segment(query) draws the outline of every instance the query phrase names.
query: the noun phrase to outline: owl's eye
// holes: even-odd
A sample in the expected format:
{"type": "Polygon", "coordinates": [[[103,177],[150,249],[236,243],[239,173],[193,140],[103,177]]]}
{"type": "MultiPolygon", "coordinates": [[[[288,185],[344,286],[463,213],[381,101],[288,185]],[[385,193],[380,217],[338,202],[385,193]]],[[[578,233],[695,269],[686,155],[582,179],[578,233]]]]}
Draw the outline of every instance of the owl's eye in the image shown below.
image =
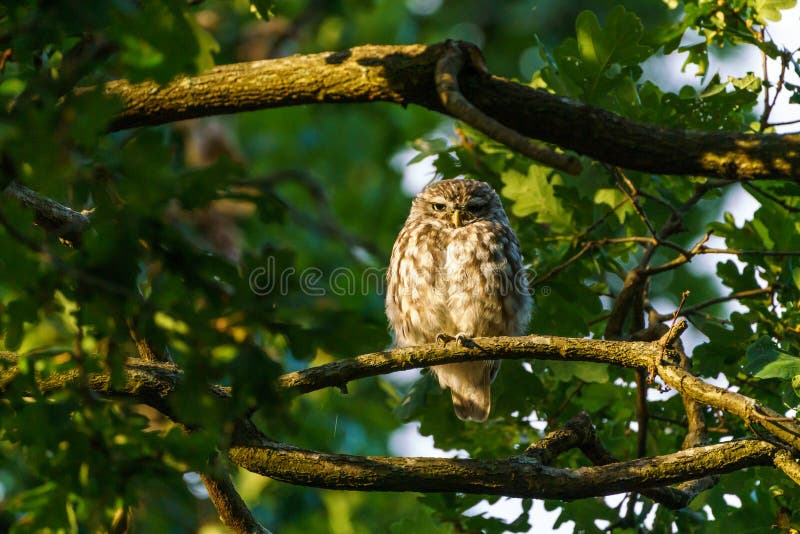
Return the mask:
{"type": "Polygon", "coordinates": [[[445,204],[441,203],[432,203],[432,207],[434,211],[442,211],[446,208],[445,204]]]}
{"type": "Polygon", "coordinates": [[[473,214],[479,213],[485,206],[485,202],[475,201],[471,202],[466,205],[466,210],[473,214]]]}

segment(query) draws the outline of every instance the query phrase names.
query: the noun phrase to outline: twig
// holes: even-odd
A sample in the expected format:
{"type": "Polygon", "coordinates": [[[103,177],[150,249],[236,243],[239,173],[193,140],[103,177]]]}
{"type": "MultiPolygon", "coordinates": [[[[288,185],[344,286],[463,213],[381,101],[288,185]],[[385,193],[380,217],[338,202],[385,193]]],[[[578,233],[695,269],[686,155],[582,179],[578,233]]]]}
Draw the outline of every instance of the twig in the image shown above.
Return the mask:
{"type": "Polygon", "coordinates": [[[2,74],[4,70],[6,63],[12,56],[13,52],[11,48],[6,48],[0,55],[0,74],[2,74]]]}
{"type": "MultiPolygon", "coordinates": [[[[761,51],[762,74],[764,85],[764,93],[763,97],[764,109],[760,118],[759,125],[760,123],[759,131],[763,131],[771,111],[770,102],[769,80],[768,71],[768,62],[766,53],[762,50],[761,51]]],[[[764,41],[764,33],[763,29],[756,32],[751,29],[756,39],[763,44],[764,41]]]]}
{"type": "MultiPolygon", "coordinates": [[[[759,125],[759,131],[763,132],[768,125],[769,118],[777,101],[779,95],[783,88],[785,79],[785,75],[788,63],[785,53],[781,55],[781,69],[778,81],[775,88],[775,92],[771,100],[770,97],[766,52],[761,51],[762,61],[763,79],[765,83],[764,92],[764,109],[760,118],[759,125]]],[[[764,30],[757,33],[758,40],[764,43],[764,30]]]]}
{"type": "Polygon", "coordinates": [[[461,92],[458,82],[458,75],[465,63],[465,57],[469,57],[469,64],[481,74],[489,75],[478,48],[468,42],[446,41],[444,51],[436,66],[436,88],[442,103],[447,111],[454,117],[467,123],[493,139],[538,162],[573,175],[581,173],[581,166],[578,158],[558,153],[542,145],[537,144],[482,112],[468,101],[461,92]]]}
{"type": "Polygon", "coordinates": [[[776,89],[772,100],[770,104],[770,112],[772,111],[777,102],[778,97],[780,93],[784,86],[785,80],[785,75],[787,68],[787,64],[788,62],[785,57],[785,53],[781,57],[781,70],[778,81],[776,85],[776,89]]]}
{"type": "MultiPolygon", "coordinates": [[[[666,350],[668,348],[679,338],[688,327],[688,325],[685,320],[681,320],[676,323],[673,323],[665,335],[660,339],[658,343],[661,348],[661,356],[663,357],[666,350]]],[[[676,313],[676,317],[680,310],[680,308],[676,313]]],[[[689,293],[686,290],[684,294],[689,293]]]]}
{"type": "Polygon", "coordinates": [[[656,232],[649,219],[642,208],[637,199],[639,192],[635,186],[618,167],[606,166],[615,178],[617,182],[617,186],[630,201],[641,220],[651,235],[655,236],[656,232]]]}
{"type": "Polygon", "coordinates": [[[742,186],[752,194],[754,191],[759,194],[774,202],[786,210],[791,213],[800,213],[800,208],[793,206],[791,206],[783,200],[776,196],[764,190],[750,182],[743,182],[742,186]]]}
{"type": "Polygon", "coordinates": [[[588,252],[594,248],[594,244],[590,242],[582,246],[581,250],[563,262],[552,269],[541,277],[537,277],[531,284],[531,288],[533,288],[544,283],[557,275],[565,269],[574,263],[588,252]]]}
{"type": "Polygon", "coordinates": [[[769,123],[768,126],[782,126],[793,125],[799,123],[800,123],[800,119],[795,119],[786,121],[779,122],[769,123]]]}
{"type": "MultiPolygon", "coordinates": [[[[651,275],[656,274],[648,266],[659,245],[665,243],[668,237],[685,229],[683,219],[686,212],[699,202],[712,186],[709,182],[696,186],[693,195],[678,208],[674,209],[668,218],[654,236],[655,243],[648,246],[639,263],[624,276],[623,287],[614,303],[604,331],[604,338],[609,339],[619,339],[622,335],[622,331],[625,320],[633,308],[634,298],[643,291],[651,275]]],[[[681,250],[681,255],[678,259],[685,258],[681,263],[686,263],[689,252],[681,250]]],[[[697,246],[702,246],[708,238],[708,234],[697,246]]]]}
{"type": "Polygon", "coordinates": [[[661,265],[647,268],[644,273],[645,275],[650,276],[664,272],[675,268],[686,263],[690,262],[695,255],[700,254],[702,250],[706,250],[704,247],[705,243],[709,240],[712,232],[710,231],[703,236],[699,242],[695,244],[691,250],[685,251],[687,250],[682,251],[678,257],[661,265]]]}
{"type": "MultiPolygon", "coordinates": [[[[647,455],[647,442],[649,422],[649,408],[647,400],[648,378],[643,369],[634,370],[636,389],[637,450],[637,457],[642,457],[647,455]]],[[[641,290],[635,293],[632,300],[632,308],[630,312],[631,319],[630,324],[630,329],[635,332],[645,328],[645,315],[644,308],[648,287],[648,282],[646,279],[641,287],[641,290]]],[[[632,513],[633,502],[638,498],[633,493],[630,497],[631,501],[628,511],[632,513]]]]}
{"type": "MultiPolygon", "coordinates": [[[[639,242],[644,243],[652,243],[651,238],[643,237],[639,238],[635,237],[627,238],[607,238],[600,240],[586,242],[580,251],[565,261],[555,267],[543,276],[531,282],[531,288],[535,287],[554,277],[584,255],[593,248],[609,243],[639,242]]],[[[597,220],[577,234],[573,236],[569,236],[568,239],[573,240],[579,240],[590,233],[630,200],[627,198],[618,203],[597,220]]]]}
{"type": "Polygon", "coordinates": [[[753,255],[780,257],[795,256],[800,256],[800,250],[792,251],[778,250],[756,250],[706,247],[704,244],[709,239],[711,232],[707,232],[704,236],[690,251],[683,250],[678,257],[663,264],[645,269],[644,275],[650,276],[658,274],[674,269],[691,261],[695,256],[705,254],[753,255]]]}
{"type": "Polygon", "coordinates": [[[701,247],[698,251],[694,252],[694,254],[720,254],[743,255],[779,256],[777,257],[790,256],[800,256],[800,250],[789,251],[781,250],[764,250],[742,249],[720,248],[701,247]]]}
{"type": "MultiPolygon", "coordinates": [[[[774,290],[772,286],[766,286],[768,287],[739,291],[726,296],[714,298],[684,309],[681,314],[684,316],[689,316],[694,314],[705,308],[721,303],[736,300],[755,297],[766,294],[770,294],[774,290]]],[[[678,310],[668,314],[657,314],[653,315],[653,320],[658,321],[664,321],[675,317],[678,310]]]]}

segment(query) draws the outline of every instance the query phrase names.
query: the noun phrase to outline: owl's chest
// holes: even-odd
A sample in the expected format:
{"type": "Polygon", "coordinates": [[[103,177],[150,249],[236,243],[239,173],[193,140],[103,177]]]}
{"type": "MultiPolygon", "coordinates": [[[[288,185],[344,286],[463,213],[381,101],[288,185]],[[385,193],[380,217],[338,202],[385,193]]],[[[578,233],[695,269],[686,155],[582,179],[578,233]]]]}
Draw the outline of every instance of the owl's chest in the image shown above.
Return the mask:
{"type": "Polygon", "coordinates": [[[490,243],[480,239],[475,234],[453,235],[445,242],[445,246],[438,253],[441,273],[452,279],[454,275],[463,275],[478,271],[482,263],[489,262],[493,254],[493,248],[490,243]]]}
{"type": "Polygon", "coordinates": [[[501,256],[502,243],[493,235],[467,227],[459,230],[453,230],[444,235],[436,254],[438,284],[449,287],[454,286],[460,291],[483,278],[485,270],[495,263],[497,258],[501,256]]]}

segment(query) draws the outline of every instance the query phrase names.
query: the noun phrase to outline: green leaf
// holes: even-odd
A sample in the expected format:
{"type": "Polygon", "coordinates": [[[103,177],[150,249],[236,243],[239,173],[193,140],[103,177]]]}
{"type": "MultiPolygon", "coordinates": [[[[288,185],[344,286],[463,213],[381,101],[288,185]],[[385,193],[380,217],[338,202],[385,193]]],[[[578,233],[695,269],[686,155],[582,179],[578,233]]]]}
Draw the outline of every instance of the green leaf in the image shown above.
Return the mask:
{"type": "Polygon", "coordinates": [[[198,46],[194,61],[197,72],[203,72],[211,69],[215,64],[213,54],[220,52],[220,47],[216,40],[211,33],[200,25],[195,17],[186,13],[186,19],[197,41],[198,46]]]}
{"type": "Polygon", "coordinates": [[[682,53],[688,51],[688,55],[680,71],[685,72],[686,67],[691,64],[695,64],[698,68],[696,75],[701,77],[704,76],[707,71],[709,63],[708,52],[708,47],[706,42],[702,42],[696,44],[679,48],[678,51],[682,53]]]}
{"type": "Polygon", "coordinates": [[[569,39],[552,51],[557,63],[558,72],[551,66],[542,70],[543,80],[555,90],[563,89],[574,95],[576,86],[580,88],[579,96],[588,101],[612,102],[618,99],[621,103],[611,104],[616,107],[633,105],[635,101],[635,88],[631,82],[642,74],[637,64],[651,54],[653,49],[640,44],[643,28],[639,17],[618,5],[610,11],[603,29],[595,14],[589,11],[584,11],[578,15],[575,26],[576,40],[569,39]]]}
{"type": "Polygon", "coordinates": [[[431,402],[431,397],[442,397],[442,390],[435,378],[429,373],[425,373],[420,379],[416,381],[403,400],[395,409],[395,414],[401,421],[408,422],[419,416],[423,411],[431,402]]]}
{"type": "Polygon", "coordinates": [[[519,217],[534,215],[537,222],[551,224],[554,231],[561,231],[572,226],[572,216],[563,206],[562,202],[556,196],[554,185],[561,184],[562,180],[560,175],[554,173],[546,167],[539,165],[530,165],[526,175],[513,168],[502,173],[501,178],[505,186],[502,190],[502,195],[513,201],[512,213],[519,217]]]}
{"type": "Polygon", "coordinates": [[[600,364],[584,362],[569,362],[549,361],[547,365],[556,380],[563,382],[572,382],[577,379],[585,382],[596,383],[606,383],[609,379],[609,373],[607,364],[600,364]]]}
{"type": "Polygon", "coordinates": [[[746,361],[744,371],[750,375],[754,375],[764,368],[764,366],[776,360],[778,353],[777,347],[769,336],[762,336],[748,347],[746,351],[746,361]]]}
{"type": "Polygon", "coordinates": [[[793,8],[796,4],[796,0],[755,0],[754,6],[758,14],[758,20],[763,23],[767,20],[774,21],[780,21],[782,17],[781,10],[785,10],[793,8]]]}
{"type": "Polygon", "coordinates": [[[421,533],[443,533],[452,532],[452,529],[434,520],[427,506],[422,506],[419,511],[411,516],[406,517],[390,525],[390,530],[391,534],[421,533]]]}
{"type": "Polygon", "coordinates": [[[588,71],[598,76],[615,63],[625,66],[638,63],[651,53],[650,48],[639,44],[643,30],[642,22],[634,13],[626,11],[623,6],[617,6],[612,9],[607,18],[605,30],[601,28],[597,17],[591,11],[584,11],[577,16],[576,23],[576,34],[580,55],[586,66],[588,71]]]}
{"type": "Polygon", "coordinates": [[[800,375],[800,358],[789,355],[779,350],[769,336],[762,336],[747,349],[746,356],[745,372],[758,378],[780,378],[786,380],[793,380],[795,376],[800,375]]]}
{"type": "Polygon", "coordinates": [[[781,353],[777,355],[776,360],[766,364],[761,370],[757,372],[754,376],[758,378],[779,378],[787,380],[792,379],[797,375],[800,375],[800,358],[781,353]]]}
{"type": "Polygon", "coordinates": [[[24,338],[24,323],[33,323],[37,317],[37,303],[31,299],[24,298],[11,301],[6,307],[5,312],[7,316],[6,321],[6,329],[4,343],[6,350],[17,350],[20,346],[24,338]]]}
{"type": "Polygon", "coordinates": [[[754,92],[760,92],[762,85],[762,80],[752,72],[749,72],[748,74],[740,78],[729,76],[729,80],[736,89],[754,92]]]}
{"type": "MultiPolygon", "coordinates": [[[[603,188],[596,191],[593,199],[595,204],[605,204],[614,209],[618,204],[626,199],[626,197],[618,188],[603,188]]],[[[625,219],[629,213],[634,213],[634,207],[630,204],[620,207],[615,211],[615,215],[620,223],[624,223],[625,219]]]]}

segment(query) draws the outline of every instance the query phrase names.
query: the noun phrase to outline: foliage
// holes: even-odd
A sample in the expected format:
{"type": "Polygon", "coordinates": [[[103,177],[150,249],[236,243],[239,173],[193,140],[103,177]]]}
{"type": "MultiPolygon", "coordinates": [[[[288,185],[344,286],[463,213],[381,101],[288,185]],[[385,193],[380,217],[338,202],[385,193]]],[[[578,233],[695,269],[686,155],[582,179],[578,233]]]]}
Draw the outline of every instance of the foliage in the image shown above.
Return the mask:
{"type": "MultiPolygon", "coordinates": [[[[693,350],[693,372],[712,379],[722,372],[731,385],[782,412],[800,405],[800,257],[780,253],[800,250],[800,186],[793,181],[711,185],[704,177],[673,177],[621,171],[587,160],[581,176],[567,176],[531,162],[463,125],[453,125],[424,110],[375,105],[289,108],[107,134],[106,127],[121,105],[97,88],[107,79],[165,80],[201,72],[213,65],[378,42],[432,42],[449,37],[478,41],[493,72],[645,122],[683,129],[765,131],[770,121],[756,116],[758,100],[776,81],[706,72],[710,56],[721,48],[755,47],[796,70],[791,54],[758,32],[796,2],[789,0],[650,2],[591,2],[593,13],[569,2],[392,2],[184,2],[45,2],[21,0],[0,6],[0,48],[11,49],[0,76],[2,186],[12,179],[78,210],[91,210],[91,226],[77,246],[66,246],[33,224],[33,214],[6,197],[0,200],[0,330],[3,349],[19,352],[21,373],[0,401],[0,530],[104,530],[119,509],[130,506],[135,528],[142,532],[189,531],[219,523],[209,503],[183,475],[202,470],[226,437],[226,421],[255,410],[255,421],[275,439],[315,449],[356,454],[390,454],[389,436],[411,420],[443,450],[459,449],[478,459],[511,456],[582,409],[591,414],[603,443],[620,459],[636,458],[636,393],[629,370],[587,364],[505,363],[495,385],[492,418],[483,426],[456,420],[447,396],[425,375],[413,385],[388,377],[351,383],[348,396],[332,389],[290,399],[278,395],[273,385],[278,374],[387,347],[391,341],[385,325],[379,272],[410,204],[394,159],[409,150],[432,163],[439,177],[475,176],[500,190],[535,276],[532,332],[576,337],[605,335],[609,311],[627,273],[649,253],[633,238],[662,228],[677,209],[685,228],[651,254],[644,267],[664,265],[712,231],[715,245],[740,251],[731,256],[710,255],[710,269],[681,264],[651,276],[646,306],[668,318],[689,289],[687,308],[739,292],[769,290],[740,299],[735,311],[725,302],[700,308],[688,318],[705,340],[693,350]],[[153,411],[129,401],[99,399],[80,384],[58,394],[25,396],[35,375],[65,370],[120,372],[124,355],[137,354],[131,330],[185,369],[186,376],[169,404],[178,419],[201,430],[186,433],[153,411]],[[669,92],[644,76],[643,62],[677,51],[703,76],[698,86],[669,92]],[[748,194],[760,205],[743,223],[723,211],[748,194]],[[221,410],[207,384],[232,385],[235,401],[221,410]],[[276,285],[254,290],[254,272],[276,285]]],[[[258,519],[277,532],[526,532],[530,500],[514,523],[462,513],[482,500],[479,496],[339,493],[290,486],[242,472],[234,480],[258,519]]],[[[654,510],[646,528],[656,532],[738,529],[743,524],[800,528],[800,492],[783,475],[767,468],[738,471],[676,513],[646,501],[625,514],[602,499],[545,503],[579,531],[598,531],[597,520],[633,530],[654,510]],[[739,496],[741,508],[727,505],[727,494],[739,496]]],[[[676,451],[686,426],[679,397],[665,396],[651,402],[647,455],[676,451]]],[[[707,411],[712,440],[750,434],[743,422],[707,411]]],[[[578,454],[569,454],[566,466],[586,464],[578,454]]],[[[799,87],[786,83],[782,88],[799,101],[799,87]]]]}

